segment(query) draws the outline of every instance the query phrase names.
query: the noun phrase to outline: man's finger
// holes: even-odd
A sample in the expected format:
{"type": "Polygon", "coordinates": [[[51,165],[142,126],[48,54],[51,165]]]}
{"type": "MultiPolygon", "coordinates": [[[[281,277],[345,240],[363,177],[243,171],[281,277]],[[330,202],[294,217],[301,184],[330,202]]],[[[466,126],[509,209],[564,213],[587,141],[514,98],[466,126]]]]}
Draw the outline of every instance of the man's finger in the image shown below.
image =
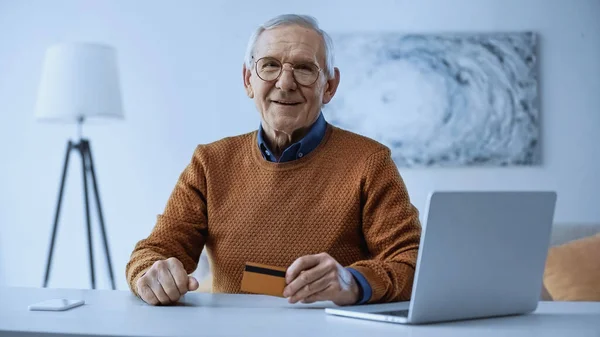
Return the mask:
{"type": "Polygon", "coordinates": [[[284,296],[287,297],[295,296],[296,293],[308,285],[324,277],[330,270],[330,266],[325,263],[321,263],[310,269],[302,271],[299,276],[295,278],[292,282],[288,284],[284,290],[284,296]]]}
{"type": "Polygon", "coordinates": [[[144,283],[140,285],[142,286],[138,286],[138,293],[142,299],[143,300],[147,303],[151,305],[155,305],[159,304],[159,301],[155,295],[150,287],[145,283],[144,283]]]}
{"type": "Polygon", "coordinates": [[[198,289],[199,287],[199,283],[195,277],[190,276],[189,275],[187,283],[188,282],[187,286],[189,290],[190,291],[194,291],[198,289]]]}
{"type": "Polygon", "coordinates": [[[172,275],[168,269],[162,269],[158,271],[158,280],[171,302],[176,302],[181,296],[178,288],[172,275]]]}
{"type": "Polygon", "coordinates": [[[315,294],[319,293],[328,288],[333,278],[327,277],[321,277],[315,281],[306,285],[296,292],[296,294],[292,295],[289,300],[290,303],[295,303],[301,300],[303,300],[315,294]]]}
{"type": "Polygon", "coordinates": [[[171,275],[180,294],[181,295],[185,294],[188,290],[188,276],[186,272],[183,267],[179,264],[172,263],[174,264],[170,264],[169,269],[171,275]]]}
{"type": "Polygon", "coordinates": [[[326,301],[333,300],[333,296],[334,292],[332,290],[333,288],[330,283],[330,285],[321,291],[313,294],[303,299],[302,302],[307,304],[309,303],[313,303],[319,301],[326,301]]]}
{"type": "Polygon", "coordinates": [[[286,283],[291,283],[300,273],[300,272],[313,267],[317,265],[321,261],[320,256],[316,255],[306,255],[295,260],[288,268],[286,272],[286,283]]]}
{"type": "Polygon", "coordinates": [[[156,278],[149,280],[149,285],[155,295],[161,304],[168,304],[172,301],[170,299],[164,290],[157,278],[156,278]]]}

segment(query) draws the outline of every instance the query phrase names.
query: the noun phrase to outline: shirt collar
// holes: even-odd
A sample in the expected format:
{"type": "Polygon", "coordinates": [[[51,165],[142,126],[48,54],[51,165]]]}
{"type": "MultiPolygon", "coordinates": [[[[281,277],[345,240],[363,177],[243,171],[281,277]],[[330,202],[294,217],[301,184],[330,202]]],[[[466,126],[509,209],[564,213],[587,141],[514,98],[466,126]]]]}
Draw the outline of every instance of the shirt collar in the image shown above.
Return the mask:
{"type": "MultiPolygon", "coordinates": [[[[318,118],[312,125],[306,135],[299,141],[291,145],[282,152],[279,162],[284,162],[294,160],[302,157],[313,151],[318,146],[325,135],[327,124],[321,111],[318,118]]],[[[257,136],[258,145],[264,158],[269,161],[276,162],[276,160],[271,151],[268,147],[264,140],[264,130],[260,124],[257,136]]]]}

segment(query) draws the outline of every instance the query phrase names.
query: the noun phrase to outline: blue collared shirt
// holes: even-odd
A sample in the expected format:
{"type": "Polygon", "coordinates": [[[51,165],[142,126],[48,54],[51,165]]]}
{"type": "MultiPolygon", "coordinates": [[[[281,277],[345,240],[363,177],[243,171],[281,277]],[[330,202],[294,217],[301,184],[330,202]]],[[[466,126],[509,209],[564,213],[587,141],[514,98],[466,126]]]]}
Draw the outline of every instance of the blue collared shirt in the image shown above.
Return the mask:
{"type": "Polygon", "coordinates": [[[297,142],[291,145],[282,152],[281,157],[277,160],[264,140],[264,131],[261,124],[257,133],[258,144],[262,154],[265,159],[271,162],[277,162],[281,163],[295,160],[300,158],[309,153],[317,147],[325,136],[327,124],[321,112],[318,118],[310,128],[304,138],[297,142]]]}
{"type": "MultiPolygon", "coordinates": [[[[264,159],[271,162],[277,162],[281,163],[295,160],[303,157],[315,149],[320,143],[324,137],[326,132],[327,124],[321,111],[318,118],[310,128],[304,138],[285,149],[278,161],[268,147],[264,140],[262,124],[259,127],[257,137],[258,145],[264,159]]],[[[364,276],[359,272],[352,268],[345,268],[352,274],[360,288],[362,296],[357,304],[364,304],[369,300],[372,294],[372,289],[364,276]]]]}

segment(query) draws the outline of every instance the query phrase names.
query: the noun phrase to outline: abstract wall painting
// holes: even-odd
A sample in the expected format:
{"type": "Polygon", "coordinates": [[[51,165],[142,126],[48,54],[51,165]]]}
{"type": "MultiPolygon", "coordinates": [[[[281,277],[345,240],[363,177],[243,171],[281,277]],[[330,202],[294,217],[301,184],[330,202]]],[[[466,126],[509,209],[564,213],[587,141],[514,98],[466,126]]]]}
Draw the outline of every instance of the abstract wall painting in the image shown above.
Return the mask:
{"type": "Polygon", "coordinates": [[[335,50],[335,64],[341,69],[341,82],[335,97],[324,109],[325,118],[334,125],[368,136],[390,147],[394,161],[399,167],[496,166],[530,166],[540,164],[540,123],[538,103],[538,82],[536,48],[536,35],[531,32],[510,33],[446,34],[350,33],[333,35],[335,50]]]}

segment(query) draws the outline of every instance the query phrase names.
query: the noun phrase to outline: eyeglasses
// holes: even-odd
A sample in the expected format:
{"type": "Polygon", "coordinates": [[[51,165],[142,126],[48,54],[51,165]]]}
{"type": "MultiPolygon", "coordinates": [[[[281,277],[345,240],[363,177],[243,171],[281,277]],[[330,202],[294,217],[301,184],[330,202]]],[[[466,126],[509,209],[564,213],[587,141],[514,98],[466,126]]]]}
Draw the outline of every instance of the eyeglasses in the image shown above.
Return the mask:
{"type": "MultiPolygon", "coordinates": [[[[259,78],[260,78],[264,81],[269,82],[277,80],[283,72],[283,64],[277,59],[270,57],[264,57],[259,59],[255,62],[256,72],[259,78]]],[[[321,69],[316,64],[309,62],[293,64],[291,64],[293,76],[297,83],[304,86],[309,86],[317,81],[321,69]]]]}

